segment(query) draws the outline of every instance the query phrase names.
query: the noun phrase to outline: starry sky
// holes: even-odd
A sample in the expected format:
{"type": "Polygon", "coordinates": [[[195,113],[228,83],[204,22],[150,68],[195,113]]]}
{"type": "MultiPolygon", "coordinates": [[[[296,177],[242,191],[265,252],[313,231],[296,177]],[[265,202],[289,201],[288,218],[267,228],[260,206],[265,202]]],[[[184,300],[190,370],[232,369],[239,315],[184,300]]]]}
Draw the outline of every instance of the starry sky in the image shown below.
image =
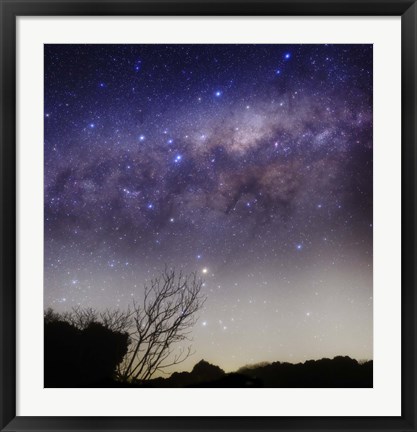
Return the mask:
{"type": "Polygon", "coordinates": [[[196,271],[204,280],[203,290],[207,300],[192,334],[195,354],[176,369],[188,370],[202,358],[230,371],[249,363],[264,361],[301,361],[344,354],[359,359],[371,359],[373,322],[372,255],[373,188],[372,99],[373,66],[371,45],[45,45],[44,132],[44,252],[45,256],[44,303],[61,312],[77,305],[98,308],[124,308],[134,299],[142,299],[144,282],[159,274],[166,264],[187,272],[196,271]]]}

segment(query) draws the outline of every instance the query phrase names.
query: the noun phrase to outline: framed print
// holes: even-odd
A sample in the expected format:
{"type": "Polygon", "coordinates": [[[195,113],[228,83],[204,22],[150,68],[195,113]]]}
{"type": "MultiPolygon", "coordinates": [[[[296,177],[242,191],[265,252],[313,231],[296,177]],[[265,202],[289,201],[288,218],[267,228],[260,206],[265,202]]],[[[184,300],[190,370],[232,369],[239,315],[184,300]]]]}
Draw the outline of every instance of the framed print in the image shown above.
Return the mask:
{"type": "Polygon", "coordinates": [[[42,430],[370,430],[415,431],[415,226],[416,6],[413,1],[245,2],[47,2],[2,0],[1,4],[2,198],[1,428],[5,431],[42,430]]]}

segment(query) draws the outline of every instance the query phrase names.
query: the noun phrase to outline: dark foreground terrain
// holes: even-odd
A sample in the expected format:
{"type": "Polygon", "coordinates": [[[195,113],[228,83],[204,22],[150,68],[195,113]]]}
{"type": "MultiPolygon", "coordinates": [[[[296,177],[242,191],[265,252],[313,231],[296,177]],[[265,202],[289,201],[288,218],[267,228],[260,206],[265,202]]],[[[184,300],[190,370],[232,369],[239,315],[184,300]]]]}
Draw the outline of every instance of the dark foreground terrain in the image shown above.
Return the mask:
{"type": "Polygon", "coordinates": [[[67,323],[59,321],[45,324],[45,359],[44,363],[45,387],[163,387],[167,388],[194,387],[216,387],[220,388],[235,387],[272,387],[295,388],[360,388],[373,386],[373,361],[359,362],[346,356],[339,356],[332,359],[325,358],[294,364],[277,362],[246,366],[233,373],[226,373],[219,367],[202,360],[195,365],[191,372],[176,372],[166,378],[159,377],[146,381],[138,381],[131,383],[119,383],[114,378],[114,372],[127,351],[128,338],[127,334],[112,331],[95,322],[82,331],[67,323]]]}
{"type": "Polygon", "coordinates": [[[332,387],[349,388],[373,387],[373,362],[369,361],[361,364],[349,357],[338,356],[333,359],[312,360],[296,364],[276,362],[255,366],[242,368],[235,372],[227,374],[218,367],[210,364],[203,360],[196,364],[191,372],[174,373],[168,378],[156,378],[149,381],[146,385],[152,387],[267,387],[298,388],[328,388],[332,387]]]}

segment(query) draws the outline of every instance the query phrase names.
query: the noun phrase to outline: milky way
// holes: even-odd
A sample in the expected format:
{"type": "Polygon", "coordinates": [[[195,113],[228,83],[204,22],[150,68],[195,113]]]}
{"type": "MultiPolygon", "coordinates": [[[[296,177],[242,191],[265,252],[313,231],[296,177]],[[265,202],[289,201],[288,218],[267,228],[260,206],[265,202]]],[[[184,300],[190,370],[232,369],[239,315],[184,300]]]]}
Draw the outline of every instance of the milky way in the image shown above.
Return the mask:
{"type": "Polygon", "coordinates": [[[196,354],[178,369],[188,369],[202,357],[228,370],[256,361],[295,361],[340,355],[372,359],[372,45],[45,45],[45,305],[63,311],[79,304],[96,308],[121,307],[142,296],[144,283],[168,265],[187,272],[196,271],[203,277],[207,302],[193,333],[196,354]]]}

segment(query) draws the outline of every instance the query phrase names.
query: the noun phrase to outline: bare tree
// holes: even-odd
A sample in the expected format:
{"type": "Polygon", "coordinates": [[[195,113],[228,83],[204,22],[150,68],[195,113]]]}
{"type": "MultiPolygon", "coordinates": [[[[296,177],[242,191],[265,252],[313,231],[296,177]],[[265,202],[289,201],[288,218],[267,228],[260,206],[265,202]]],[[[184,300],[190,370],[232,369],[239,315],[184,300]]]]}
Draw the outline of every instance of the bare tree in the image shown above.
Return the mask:
{"type": "Polygon", "coordinates": [[[201,292],[202,282],[195,273],[184,275],[173,270],[165,268],[161,275],[151,281],[149,285],[145,285],[144,298],[140,304],[135,302],[125,311],[108,309],[100,313],[92,308],[74,307],[72,311],[59,314],[49,309],[44,314],[45,322],[56,320],[65,321],[83,331],[92,323],[100,323],[112,331],[128,333],[129,337],[129,345],[128,352],[121,363],[117,366],[116,375],[117,379],[123,382],[148,380],[158,371],[163,372],[169,367],[180,363],[187,359],[192,353],[191,347],[177,344],[191,341],[190,336],[192,329],[198,318],[197,313],[203,306],[205,299],[201,292]]]}
{"type": "Polygon", "coordinates": [[[91,307],[85,308],[81,308],[80,305],[72,308],[71,312],[63,312],[60,316],[61,320],[67,322],[77,328],[83,330],[87,328],[91,323],[99,322],[98,315],[97,311],[91,307]]]}
{"type": "Polygon", "coordinates": [[[203,306],[205,298],[201,293],[202,283],[195,273],[188,275],[176,274],[174,270],[165,269],[161,276],[152,280],[149,286],[145,286],[145,293],[142,305],[134,303],[132,315],[134,326],[133,330],[130,334],[131,342],[129,352],[118,368],[118,377],[121,381],[142,380],[149,380],[155,372],[164,370],[169,367],[182,362],[192,354],[191,347],[181,347],[175,352],[176,345],[180,342],[189,341],[189,337],[193,327],[197,320],[196,314],[203,306]]]}
{"type": "Polygon", "coordinates": [[[56,312],[51,308],[49,306],[44,312],[44,323],[47,324],[58,321],[62,320],[62,315],[56,312]]]}
{"type": "Polygon", "coordinates": [[[116,309],[107,309],[103,312],[99,314],[99,321],[107,328],[113,331],[118,332],[125,332],[130,334],[132,329],[133,323],[133,314],[132,310],[130,306],[128,306],[127,310],[123,311],[116,309]]]}
{"type": "Polygon", "coordinates": [[[105,327],[113,331],[130,333],[133,323],[133,314],[130,306],[124,311],[117,309],[107,309],[99,313],[95,309],[90,307],[84,308],[77,306],[68,311],[67,312],[57,313],[50,308],[47,309],[44,314],[44,318],[46,323],[53,321],[64,321],[81,330],[86,329],[91,323],[100,323],[105,327]]]}

